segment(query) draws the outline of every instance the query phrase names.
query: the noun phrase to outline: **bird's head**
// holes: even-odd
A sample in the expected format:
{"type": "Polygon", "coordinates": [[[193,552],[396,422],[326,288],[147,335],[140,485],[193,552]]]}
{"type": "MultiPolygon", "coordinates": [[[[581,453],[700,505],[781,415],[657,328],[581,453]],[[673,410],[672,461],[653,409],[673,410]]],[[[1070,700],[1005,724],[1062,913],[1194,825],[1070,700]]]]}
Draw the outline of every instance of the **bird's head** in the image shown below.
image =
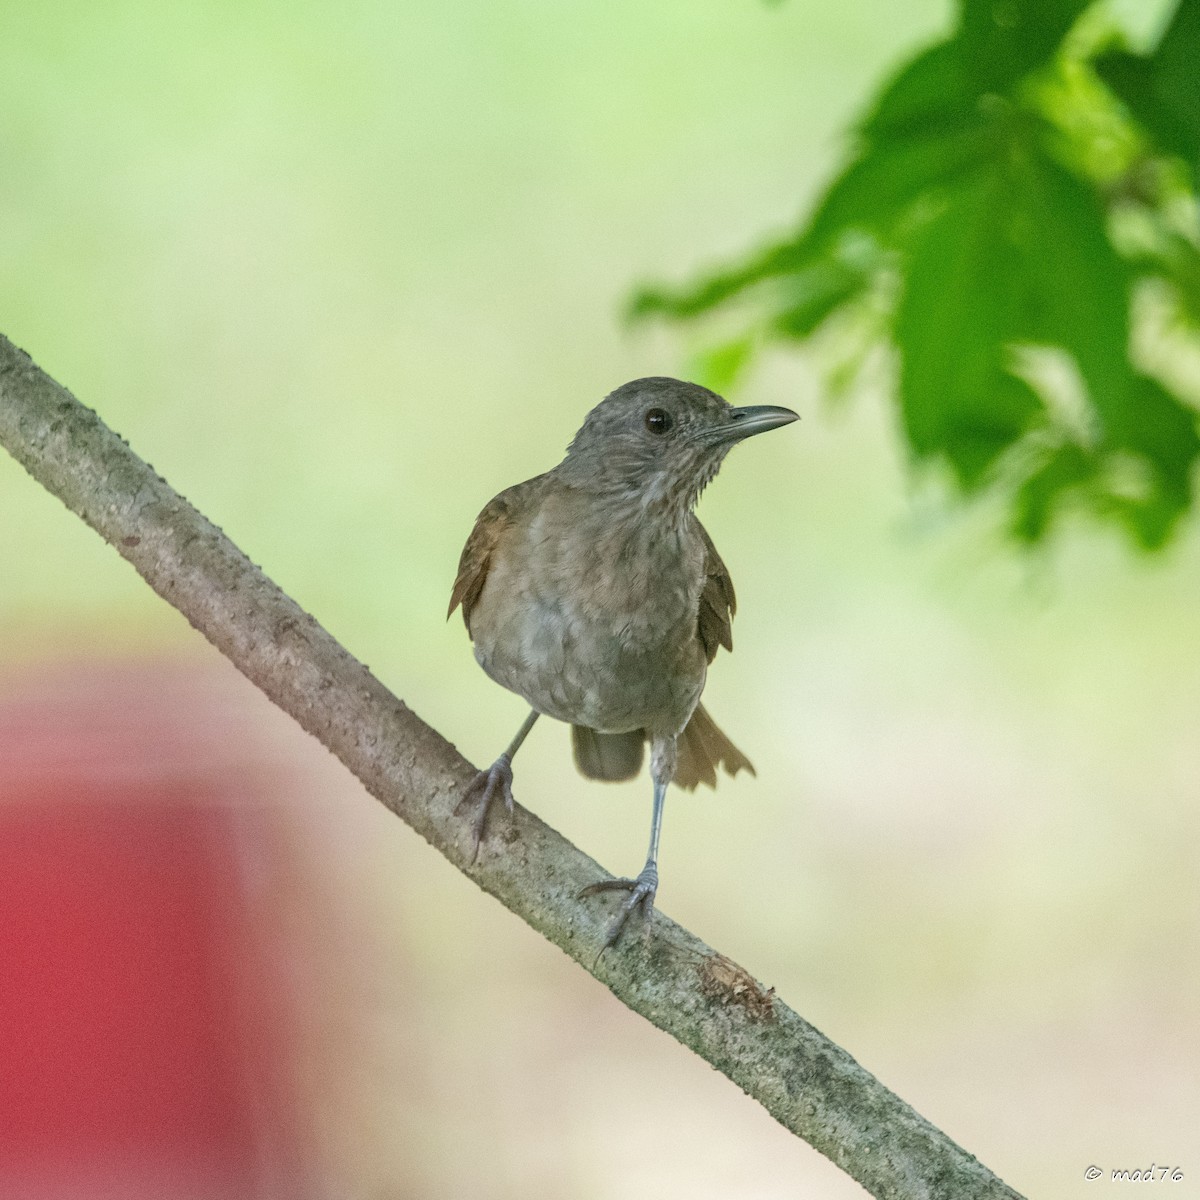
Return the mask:
{"type": "Polygon", "coordinates": [[[612,392],[589,412],[556,473],[569,485],[596,492],[615,505],[657,511],[679,520],[691,509],[706,484],[715,476],[727,452],[740,440],[797,420],[797,414],[786,408],[770,406],[731,407],[720,395],[696,384],[665,377],[649,377],[628,382],[612,392]]]}

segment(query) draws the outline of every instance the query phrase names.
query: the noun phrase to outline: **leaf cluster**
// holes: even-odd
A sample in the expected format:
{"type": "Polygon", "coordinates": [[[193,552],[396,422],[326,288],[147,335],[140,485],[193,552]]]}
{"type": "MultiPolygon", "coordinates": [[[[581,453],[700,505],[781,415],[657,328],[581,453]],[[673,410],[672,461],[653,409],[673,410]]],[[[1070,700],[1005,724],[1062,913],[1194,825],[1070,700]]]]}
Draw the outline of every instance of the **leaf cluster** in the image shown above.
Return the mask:
{"type": "Polygon", "coordinates": [[[1195,196],[1200,147],[1200,0],[1181,0],[1152,51],[1135,54],[1106,15],[1083,0],[961,0],[954,35],[918,54],[887,82],[854,131],[848,160],[799,229],[740,262],[683,287],[646,287],[631,300],[632,315],[693,319],[721,310],[740,314],[742,333],[713,356],[728,376],[768,341],[802,341],[831,328],[868,330],[855,351],[857,364],[881,342],[894,346],[901,430],[916,462],[943,462],[963,493],[1003,489],[1014,534],[1029,542],[1041,539],[1067,505],[1116,521],[1144,548],[1161,548],[1193,501],[1192,471],[1200,452],[1197,416],[1176,373],[1162,369],[1176,345],[1200,338],[1200,207],[1195,196]]]}

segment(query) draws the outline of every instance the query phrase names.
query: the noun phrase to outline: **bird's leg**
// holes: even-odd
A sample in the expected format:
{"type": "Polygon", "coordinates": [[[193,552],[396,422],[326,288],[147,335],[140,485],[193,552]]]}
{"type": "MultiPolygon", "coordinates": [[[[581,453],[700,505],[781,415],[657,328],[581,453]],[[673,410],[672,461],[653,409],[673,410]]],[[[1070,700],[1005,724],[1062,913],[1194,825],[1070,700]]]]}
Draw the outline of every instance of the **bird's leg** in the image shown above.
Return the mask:
{"type": "Polygon", "coordinates": [[[488,811],[496,797],[502,798],[509,813],[512,813],[514,801],[512,793],[512,759],[540,715],[537,710],[532,710],[507,748],[488,769],[478,773],[467,787],[456,811],[462,808],[476,792],[482,791],[478,809],[472,828],[472,863],[477,859],[484,832],[488,811]]]}
{"type": "Polygon", "coordinates": [[[650,841],[645,865],[637,877],[602,880],[583,889],[580,893],[581,897],[609,890],[625,890],[629,893],[607,933],[601,952],[615,944],[620,937],[632,912],[640,906],[647,919],[653,907],[659,881],[657,863],[666,789],[668,783],[673,776],[676,762],[676,744],[674,738],[662,740],[655,738],[652,746],[651,767],[654,784],[652,819],[650,841]]]}
{"type": "Polygon", "coordinates": [[[665,794],[665,784],[655,780],[650,844],[646,862],[642,870],[636,878],[620,878],[601,880],[583,889],[580,893],[581,897],[609,890],[625,890],[629,893],[607,933],[601,951],[614,945],[619,938],[632,912],[640,905],[647,917],[653,906],[658,884],[657,857],[665,794]]]}

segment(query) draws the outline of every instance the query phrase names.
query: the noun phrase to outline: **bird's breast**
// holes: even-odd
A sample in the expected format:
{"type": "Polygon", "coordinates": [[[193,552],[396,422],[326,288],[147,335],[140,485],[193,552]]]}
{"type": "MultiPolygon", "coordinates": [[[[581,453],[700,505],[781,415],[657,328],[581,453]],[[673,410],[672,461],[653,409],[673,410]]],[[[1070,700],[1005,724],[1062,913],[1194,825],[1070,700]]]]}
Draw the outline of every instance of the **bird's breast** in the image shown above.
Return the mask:
{"type": "Polygon", "coordinates": [[[491,678],[524,697],[536,709],[559,719],[612,733],[637,728],[675,732],[685,724],[702,691],[707,663],[697,633],[697,615],[703,578],[704,550],[688,529],[656,528],[649,521],[600,519],[549,503],[495,556],[471,621],[476,657],[491,678]]]}

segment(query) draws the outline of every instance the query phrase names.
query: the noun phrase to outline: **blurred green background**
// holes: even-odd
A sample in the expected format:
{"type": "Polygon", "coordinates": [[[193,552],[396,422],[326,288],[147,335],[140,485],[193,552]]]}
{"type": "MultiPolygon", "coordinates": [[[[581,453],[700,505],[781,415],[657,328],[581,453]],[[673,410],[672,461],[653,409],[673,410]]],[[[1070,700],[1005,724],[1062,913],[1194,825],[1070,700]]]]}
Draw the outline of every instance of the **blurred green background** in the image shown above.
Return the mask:
{"type": "MultiPolygon", "coordinates": [[[[689,331],[622,327],[618,313],[636,281],[683,276],[793,219],[839,158],[839,135],[887,68],[951,25],[948,2],[551,4],[209,3],[4,5],[0,43],[0,329],[101,416],[417,711],[480,764],[495,757],[524,711],[475,667],[461,622],[443,620],[458,553],[477,511],[498,489],[553,466],[587,409],[615,385],[644,373],[686,374],[703,344],[689,331]]],[[[1200,773],[1200,539],[1193,519],[1159,560],[1142,559],[1099,531],[1069,527],[1037,554],[1014,556],[986,504],[951,513],[936,479],[909,480],[882,379],[849,407],[826,407],[813,364],[782,352],[761,360],[733,399],[795,407],[803,423],[734,452],[700,510],[739,587],[736,652],[713,665],[705,703],[759,772],[667,803],[660,906],[752,972],[1009,1182],[1030,1196],[1091,1196],[1084,1169],[1179,1161],[1188,1177],[1171,1194],[1199,1195],[1197,789],[1200,773]]],[[[348,965],[324,979],[304,1064],[314,1168],[335,1196],[858,1196],[862,1191],[708,1068],[628,1012],[404,830],[303,738],[283,731],[246,683],[227,688],[309,778],[312,870],[321,881],[324,953],[348,965]]],[[[216,655],[107,547],[5,457],[0,458],[0,694],[63,662],[181,661],[204,678],[223,672],[216,655]]],[[[650,813],[646,781],[608,788],[575,777],[563,728],[536,730],[518,761],[518,798],[616,872],[639,867],[650,813]]]]}

